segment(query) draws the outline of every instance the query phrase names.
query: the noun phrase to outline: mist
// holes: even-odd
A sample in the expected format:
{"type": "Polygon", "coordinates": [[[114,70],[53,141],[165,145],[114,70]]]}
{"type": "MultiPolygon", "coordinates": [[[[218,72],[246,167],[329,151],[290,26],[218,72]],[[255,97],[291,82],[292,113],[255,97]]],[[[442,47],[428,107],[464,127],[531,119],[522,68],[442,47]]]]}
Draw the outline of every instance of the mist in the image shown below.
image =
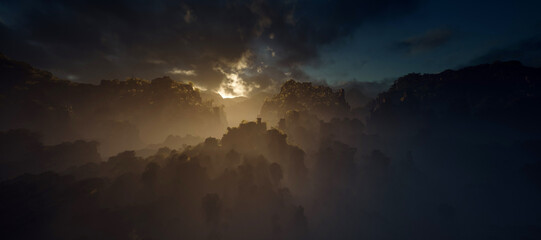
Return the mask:
{"type": "Polygon", "coordinates": [[[356,84],[347,90],[292,80],[287,81],[273,93],[229,100],[164,76],[150,81],[141,79],[105,80],[98,85],[82,84],[58,79],[49,73],[3,56],[2,61],[3,78],[12,80],[2,90],[1,174],[2,210],[2,235],[9,239],[177,239],[421,239],[538,238],[540,233],[537,218],[541,213],[538,203],[541,197],[539,175],[539,111],[534,106],[539,103],[541,69],[522,66],[516,62],[500,62],[433,74],[412,74],[397,79],[389,89],[372,98],[362,97],[364,88],[356,84]],[[463,81],[460,94],[456,88],[457,81],[463,81]]]}
{"type": "Polygon", "coordinates": [[[165,0],[145,1],[1,0],[0,13],[0,239],[9,239],[244,240],[324,240],[331,239],[416,240],[541,239],[541,34],[541,1],[393,0],[324,1],[316,0],[165,0]]]}

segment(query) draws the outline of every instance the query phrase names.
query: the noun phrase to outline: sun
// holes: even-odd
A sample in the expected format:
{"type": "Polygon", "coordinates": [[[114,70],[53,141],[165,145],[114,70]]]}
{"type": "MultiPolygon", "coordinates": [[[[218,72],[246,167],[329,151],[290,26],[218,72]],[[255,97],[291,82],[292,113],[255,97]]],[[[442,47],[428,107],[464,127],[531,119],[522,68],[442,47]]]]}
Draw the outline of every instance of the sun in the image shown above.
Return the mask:
{"type": "Polygon", "coordinates": [[[226,76],[226,80],[222,82],[219,89],[216,92],[221,95],[222,98],[228,98],[245,97],[252,89],[252,87],[248,86],[237,73],[228,73],[230,74],[225,74],[226,76]]]}

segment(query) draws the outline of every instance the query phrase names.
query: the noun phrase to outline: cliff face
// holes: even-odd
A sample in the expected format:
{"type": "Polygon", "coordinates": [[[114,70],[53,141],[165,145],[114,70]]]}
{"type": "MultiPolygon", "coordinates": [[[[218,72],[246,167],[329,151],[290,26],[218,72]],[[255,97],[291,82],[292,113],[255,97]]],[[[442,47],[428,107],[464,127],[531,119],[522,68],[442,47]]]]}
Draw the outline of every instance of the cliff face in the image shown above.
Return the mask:
{"type": "Polygon", "coordinates": [[[346,101],[344,90],[341,89],[335,92],[329,87],[314,85],[309,82],[297,82],[293,80],[290,80],[282,85],[280,93],[273,97],[266,100],[261,109],[261,116],[265,119],[272,121],[278,118],[284,118],[288,111],[302,111],[317,115],[321,119],[328,120],[334,117],[346,116],[348,114],[350,107],[346,101]]]}
{"type": "Polygon", "coordinates": [[[517,62],[497,62],[492,64],[488,64],[465,68],[456,71],[448,70],[438,74],[410,74],[400,78],[392,85],[388,91],[382,93],[369,105],[371,113],[370,122],[374,124],[386,123],[399,124],[403,121],[415,119],[430,122],[452,120],[457,118],[464,119],[487,120],[520,128],[536,128],[541,119],[541,69],[537,68],[526,67],[517,62]]]}
{"type": "MultiPolygon", "coordinates": [[[[192,85],[174,81],[167,76],[150,81],[134,78],[123,81],[117,80],[102,80],[99,85],[77,83],[56,78],[51,73],[36,69],[25,63],[17,62],[0,56],[0,78],[3,82],[1,91],[0,108],[2,129],[25,128],[41,132],[46,142],[53,143],[82,138],[97,140],[104,146],[118,146],[118,150],[133,149],[141,146],[143,142],[162,142],[169,134],[182,135],[189,134],[207,136],[219,136],[226,127],[225,117],[222,109],[214,107],[209,103],[203,102],[198,91],[192,85]]],[[[111,154],[116,153],[111,149],[111,154]]]]}

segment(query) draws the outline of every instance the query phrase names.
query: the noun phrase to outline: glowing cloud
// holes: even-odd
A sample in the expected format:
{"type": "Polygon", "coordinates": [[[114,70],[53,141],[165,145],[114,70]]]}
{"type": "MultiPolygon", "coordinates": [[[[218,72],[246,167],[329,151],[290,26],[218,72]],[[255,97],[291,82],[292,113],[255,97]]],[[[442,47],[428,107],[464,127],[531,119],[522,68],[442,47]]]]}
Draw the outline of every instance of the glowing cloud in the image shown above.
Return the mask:
{"type": "Polygon", "coordinates": [[[244,71],[246,69],[250,68],[251,61],[251,57],[253,57],[253,53],[249,50],[246,50],[237,62],[230,63],[226,63],[227,69],[229,70],[224,70],[224,68],[220,67],[215,68],[215,70],[221,72],[225,77],[216,93],[220,94],[224,98],[246,97],[254,88],[259,88],[260,86],[255,83],[248,83],[243,80],[240,76],[244,71]]]}
{"type": "Polygon", "coordinates": [[[220,88],[216,92],[222,96],[222,98],[227,98],[244,97],[256,87],[260,86],[248,84],[240,77],[238,73],[227,73],[222,70],[222,72],[227,78],[221,83],[220,88]]]}
{"type": "Polygon", "coordinates": [[[196,70],[184,70],[176,68],[174,68],[174,69],[168,72],[168,73],[182,75],[191,76],[195,76],[197,75],[195,71],[196,70]]]}
{"type": "Polygon", "coordinates": [[[253,55],[253,54],[250,50],[246,50],[242,55],[238,62],[231,64],[231,67],[238,71],[241,71],[249,67],[249,63],[250,59],[253,55]]]}

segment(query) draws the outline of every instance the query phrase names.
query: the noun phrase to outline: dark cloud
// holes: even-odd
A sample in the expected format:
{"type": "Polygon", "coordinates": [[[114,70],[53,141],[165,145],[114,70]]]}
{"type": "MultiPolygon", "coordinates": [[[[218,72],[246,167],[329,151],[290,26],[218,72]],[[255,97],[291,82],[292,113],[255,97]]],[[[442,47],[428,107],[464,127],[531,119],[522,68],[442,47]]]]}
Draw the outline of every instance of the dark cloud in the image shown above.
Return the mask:
{"type": "Polygon", "coordinates": [[[518,43],[504,47],[494,49],[488,52],[483,55],[478,57],[471,60],[470,65],[474,65],[487,63],[491,63],[497,61],[502,61],[517,60],[522,62],[523,64],[536,67],[541,67],[541,36],[536,36],[518,43]]]}
{"type": "Polygon", "coordinates": [[[445,29],[433,29],[428,31],[422,35],[411,37],[407,39],[397,42],[394,46],[394,48],[407,53],[408,54],[415,54],[424,52],[432,50],[441,46],[445,44],[451,40],[454,36],[453,30],[445,29]]]}
{"type": "Polygon", "coordinates": [[[181,2],[169,0],[147,1],[50,1],[38,0],[20,2],[8,0],[0,5],[3,37],[1,51],[8,55],[50,70],[64,78],[70,77],[82,81],[96,81],[103,78],[122,78],[129,76],[152,78],[166,74],[173,69],[193,70],[198,74],[190,76],[173,75],[178,79],[193,80],[208,88],[216,89],[226,77],[223,72],[237,72],[256,68],[251,61],[242,67],[235,64],[249,51],[264,60],[264,65],[273,65],[285,72],[316,60],[319,47],[351,34],[355,29],[367,20],[379,20],[402,15],[411,11],[418,5],[416,0],[400,1],[394,0],[376,1],[372,0],[356,1],[266,1],[262,0],[248,1],[187,1],[181,2]],[[259,51],[268,48],[273,51],[259,51]]]}

